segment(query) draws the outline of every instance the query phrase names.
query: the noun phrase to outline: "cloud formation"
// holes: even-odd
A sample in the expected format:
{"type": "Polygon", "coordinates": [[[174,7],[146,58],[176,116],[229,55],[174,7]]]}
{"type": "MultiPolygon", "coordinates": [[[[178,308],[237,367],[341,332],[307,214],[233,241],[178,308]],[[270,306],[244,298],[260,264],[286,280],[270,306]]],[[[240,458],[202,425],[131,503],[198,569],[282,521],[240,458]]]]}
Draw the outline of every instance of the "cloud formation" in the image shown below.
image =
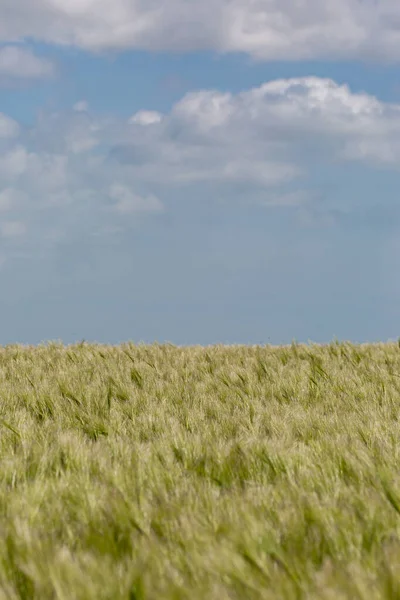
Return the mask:
{"type": "Polygon", "coordinates": [[[0,235],[6,238],[10,238],[17,237],[24,235],[26,231],[26,227],[24,223],[19,221],[6,221],[1,223],[0,224],[0,235]]]}
{"type": "Polygon", "coordinates": [[[122,215],[129,214],[135,214],[143,212],[159,212],[163,210],[163,206],[159,199],[153,195],[151,195],[144,197],[134,193],[131,189],[126,186],[119,184],[114,184],[109,187],[108,195],[115,203],[112,208],[122,215]]]}
{"type": "Polygon", "coordinates": [[[223,93],[216,90],[202,90],[186,94],[166,115],[143,109],[127,120],[109,117],[99,117],[82,104],[66,112],[42,113],[33,128],[26,129],[5,115],[0,115],[0,220],[2,236],[13,238],[32,235],[40,230],[40,240],[34,244],[50,243],[78,227],[93,235],[103,232],[116,232],[129,225],[140,215],[155,216],[167,210],[170,199],[211,196],[247,201],[254,195],[262,205],[296,207],[306,206],[311,195],[306,190],[314,171],[333,162],[355,161],[373,167],[383,166],[398,170],[400,163],[400,105],[387,104],[368,94],[355,94],[346,86],[337,85],[333,80],[310,77],[272,81],[237,94],[223,93]],[[44,214],[49,215],[51,226],[43,233],[44,214]]]}
{"type": "Polygon", "coordinates": [[[77,112],[87,112],[89,108],[88,102],[84,100],[83,100],[76,102],[73,107],[73,111],[74,110],[77,112]]]}
{"type": "Polygon", "coordinates": [[[11,118],[4,114],[0,113],[0,140],[3,139],[15,138],[19,133],[20,129],[18,123],[11,118]]]}
{"type": "Polygon", "coordinates": [[[400,57],[400,6],[397,0],[302,0],[206,0],[194,2],[187,0],[171,0],[167,3],[161,0],[115,0],[111,3],[106,0],[38,0],[34,4],[29,0],[2,0],[0,11],[0,39],[7,42],[29,38],[62,45],[71,45],[91,51],[138,49],[171,51],[214,50],[221,52],[244,52],[259,60],[350,59],[379,59],[387,61],[398,61],[400,57]]]}
{"type": "MultiPolygon", "coordinates": [[[[55,72],[55,68],[53,64],[50,60],[37,56],[28,48],[16,45],[7,45],[0,48],[0,84],[8,83],[17,80],[34,80],[47,78],[53,76],[55,72]]],[[[1,7],[0,9],[0,17],[1,15],[1,7]]]]}

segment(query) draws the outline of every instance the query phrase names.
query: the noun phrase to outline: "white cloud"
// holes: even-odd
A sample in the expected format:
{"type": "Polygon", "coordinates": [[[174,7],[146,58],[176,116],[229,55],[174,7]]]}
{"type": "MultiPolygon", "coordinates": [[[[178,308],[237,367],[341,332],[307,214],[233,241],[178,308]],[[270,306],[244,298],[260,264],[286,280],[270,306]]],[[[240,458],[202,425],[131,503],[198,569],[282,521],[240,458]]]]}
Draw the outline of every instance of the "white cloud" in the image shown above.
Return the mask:
{"type": "Polygon", "coordinates": [[[374,58],[397,62],[400,58],[400,3],[396,0],[264,0],[206,0],[194,2],[186,0],[171,0],[167,3],[161,0],[138,0],[134,2],[115,0],[111,3],[107,0],[38,0],[34,3],[30,0],[2,0],[0,11],[0,40],[9,41],[33,38],[47,42],[74,46],[94,51],[130,49],[186,51],[204,49],[222,52],[245,52],[260,60],[347,59],[374,58]]]}
{"type": "Polygon", "coordinates": [[[0,234],[2,237],[9,238],[19,237],[25,234],[27,230],[26,226],[23,222],[19,221],[7,221],[5,222],[0,222],[0,234]]]}
{"type": "Polygon", "coordinates": [[[26,194],[16,189],[8,187],[0,191],[0,212],[4,212],[20,207],[26,199],[26,194]]]}
{"type": "MultiPolygon", "coordinates": [[[[263,188],[275,187],[294,179],[308,170],[310,155],[320,161],[324,159],[360,160],[378,164],[385,162],[395,167],[400,158],[400,105],[384,104],[368,94],[355,94],[348,88],[328,79],[308,77],[273,81],[237,94],[221,93],[215,90],[202,90],[187,94],[166,115],[144,110],[134,115],[129,128],[118,118],[97,119],[87,112],[42,114],[28,136],[21,135],[16,144],[9,140],[7,149],[0,151],[0,176],[8,185],[22,182],[25,191],[33,190],[45,197],[75,197],[81,189],[103,190],[117,182],[138,196],[130,201],[132,206],[142,206],[137,197],[142,198],[154,186],[186,186],[201,183],[254,185],[263,188]]],[[[3,115],[3,134],[15,134],[19,130],[16,123],[3,115]]]]}
{"type": "Polygon", "coordinates": [[[151,111],[141,110],[135,114],[127,121],[131,124],[150,125],[160,123],[162,119],[161,113],[155,111],[151,111]]]}
{"type": "Polygon", "coordinates": [[[70,173],[68,173],[68,164],[69,158],[67,155],[45,152],[29,152],[26,147],[19,144],[0,154],[0,183],[6,183],[25,187],[24,191],[29,195],[36,193],[40,194],[45,198],[51,193],[64,188],[67,184],[70,173]]]}
{"type": "Polygon", "coordinates": [[[74,104],[73,109],[77,112],[87,112],[89,108],[88,102],[83,100],[81,101],[79,101],[74,104]]]}
{"type": "Polygon", "coordinates": [[[80,154],[88,151],[92,149],[98,145],[98,141],[95,136],[84,133],[77,128],[72,130],[67,134],[65,139],[66,143],[67,149],[74,154],[80,154]]]}
{"type": "Polygon", "coordinates": [[[12,119],[6,115],[0,113],[0,139],[9,138],[13,138],[18,136],[20,129],[18,124],[12,119]]]}
{"type": "MultiPolygon", "coordinates": [[[[8,132],[0,142],[0,210],[10,211],[15,222],[29,218],[29,240],[34,234],[34,226],[40,229],[44,211],[52,215],[51,231],[72,231],[74,227],[85,227],[90,234],[129,224],[141,213],[154,216],[168,208],[169,200],[178,198],[190,200],[195,197],[243,199],[253,202],[255,197],[263,204],[298,207],[319,202],[307,190],[307,181],[312,172],[334,161],[356,161],[373,166],[400,168],[400,105],[386,104],[367,94],[355,94],[330,79],[306,78],[273,81],[237,94],[221,93],[215,90],[201,90],[186,95],[161,119],[139,117],[127,127],[126,119],[94,116],[89,112],[42,113],[33,127],[26,131],[3,115],[4,131],[8,132]]],[[[317,213],[304,212],[302,221],[316,220],[317,213]]],[[[42,232],[39,243],[51,243],[50,238],[42,232]]]]}
{"type": "Polygon", "coordinates": [[[189,93],[179,102],[175,105],[173,110],[174,114],[184,121],[188,120],[195,121],[199,129],[207,129],[220,126],[225,125],[235,112],[234,98],[231,93],[221,93],[217,91],[209,90],[200,91],[189,93]]]}
{"type": "Polygon", "coordinates": [[[0,175],[1,181],[14,181],[24,173],[27,167],[28,153],[25,147],[19,144],[0,154],[0,175]]]}
{"type": "Polygon", "coordinates": [[[163,210],[163,206],[159,199],[153,195],[149,195],[145,197],[135,194],[132,190],[125,186],[120,184],[112,184],[109,190],[109,197],[116,202],[114,206],[115,211],[122,215],[143,212],[159,212],[163,210]]]}
{"type": "MultiPolygon", "coordinates": [[[[38,57],[33,54],[31,50],[20,46],[5,46],[0,48],[0,82],[3,78],[10,79],[38,79],[50,77],[54,74],[55,70],[53,63],[47,59],[38,57]]],[[[2,11],[0,6],[0,18],[2,11]]]]}
{"type": "MultiPolygon", "coordinates": [[[[296,134],[300,131],[308,132],[345,133],[365,131],[367,125],[369,133],[377,126],[380,133],[385,121],[392,126],[393,120],[386,119],[384,114],[385,106],[375,98],[366,94],[353,94],[346,85],[339,86],[332,80],[313,77],[306,77],[283,80],[276,80],[236,95],[220,93],[216,91],[203,91],[187,94],[173,109],[174,114],[185,122],[191,122],[199,133],[206,134],[211,131],[224,130],[234,124],[242,131],[246,128],[252,132],[257,127],[268,128],[270,134],[279,129],[281,133],[285,130],[296,134]]],[[[400,117],[400,106],[391,107],[396,117],[400,117]]]]}
{"type": "Polygon", "coordinates": [[[272,186],[286,181],[296,177],[302,173],[301,169],[294,165],[286,164],[274,163],[272,157],[267,160],[249,160],[239,158],[228,163],[222,168],[219,178],[223,181],[232,182],[242,182],[252,184],[258,184],[262,186],[272,186]]]}
{"type": "Polygon", "coordinates": [[[35,188],[40,190],[44,193],[50,193],[65,187],[67,185],[69,176],[68,169],[69,156],[64,155],[45,153],[33,153],[28,153],[28,158],[26,170],[26,180],[34,182],[35,188]]]}

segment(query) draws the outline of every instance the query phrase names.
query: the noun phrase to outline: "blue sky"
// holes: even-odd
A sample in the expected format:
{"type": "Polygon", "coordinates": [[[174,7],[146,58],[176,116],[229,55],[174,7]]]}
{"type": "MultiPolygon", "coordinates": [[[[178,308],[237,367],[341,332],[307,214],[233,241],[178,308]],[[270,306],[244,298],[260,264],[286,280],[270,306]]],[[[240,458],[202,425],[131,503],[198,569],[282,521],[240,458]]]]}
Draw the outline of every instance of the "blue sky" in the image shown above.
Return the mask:
{"type": "Polygon", "coordinates": [[[3,1],[0,7],[0,272],[1,344],[60,340],[69,344],[83,339],[113,344],[128,340],[185,344],[325,342],[335,338],[360,342],[396,339],[400,336],[400,200],[400,5],[395,1],[304,0],[300,11],[295,0],[219,0],[152,2],[89,0],[3,1]]]}

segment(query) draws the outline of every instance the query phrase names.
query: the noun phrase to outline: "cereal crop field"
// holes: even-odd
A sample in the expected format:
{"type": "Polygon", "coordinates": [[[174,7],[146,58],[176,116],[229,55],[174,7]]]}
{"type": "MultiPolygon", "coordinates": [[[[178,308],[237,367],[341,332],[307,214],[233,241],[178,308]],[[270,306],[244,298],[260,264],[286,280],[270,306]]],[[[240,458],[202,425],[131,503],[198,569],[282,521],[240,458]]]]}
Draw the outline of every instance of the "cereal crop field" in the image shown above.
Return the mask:
{"type": "Polygon", "coordinates": [[[54,342],[35,347],[11,346],[0,348],[0,598],[6,600],[150,600],[393,599],[400,597],[400,344],[359,345],[335,342],[328,345],[179,347],[157,344],[108,346],[84,343],[67,346],[54,342]]]}

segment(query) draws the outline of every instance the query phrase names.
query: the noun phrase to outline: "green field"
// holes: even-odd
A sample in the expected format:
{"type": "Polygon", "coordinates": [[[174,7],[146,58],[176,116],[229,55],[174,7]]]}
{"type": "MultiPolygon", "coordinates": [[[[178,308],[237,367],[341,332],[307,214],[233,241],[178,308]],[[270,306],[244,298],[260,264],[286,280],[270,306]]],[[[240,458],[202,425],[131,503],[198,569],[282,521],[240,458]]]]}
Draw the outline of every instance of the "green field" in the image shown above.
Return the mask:
{"type": "Polygon", "coordinates": [[[168,345],[140,345],[102,346],[82,343],[69,347],[54,343],[35,347],[11,346],[0,348],[0,599],[218,600],[237,599],[400,599],[400,344],[358,345],[335,343],[324,346],[294,344],[284,347],[217,346],[181,348],[168,345]]]}

